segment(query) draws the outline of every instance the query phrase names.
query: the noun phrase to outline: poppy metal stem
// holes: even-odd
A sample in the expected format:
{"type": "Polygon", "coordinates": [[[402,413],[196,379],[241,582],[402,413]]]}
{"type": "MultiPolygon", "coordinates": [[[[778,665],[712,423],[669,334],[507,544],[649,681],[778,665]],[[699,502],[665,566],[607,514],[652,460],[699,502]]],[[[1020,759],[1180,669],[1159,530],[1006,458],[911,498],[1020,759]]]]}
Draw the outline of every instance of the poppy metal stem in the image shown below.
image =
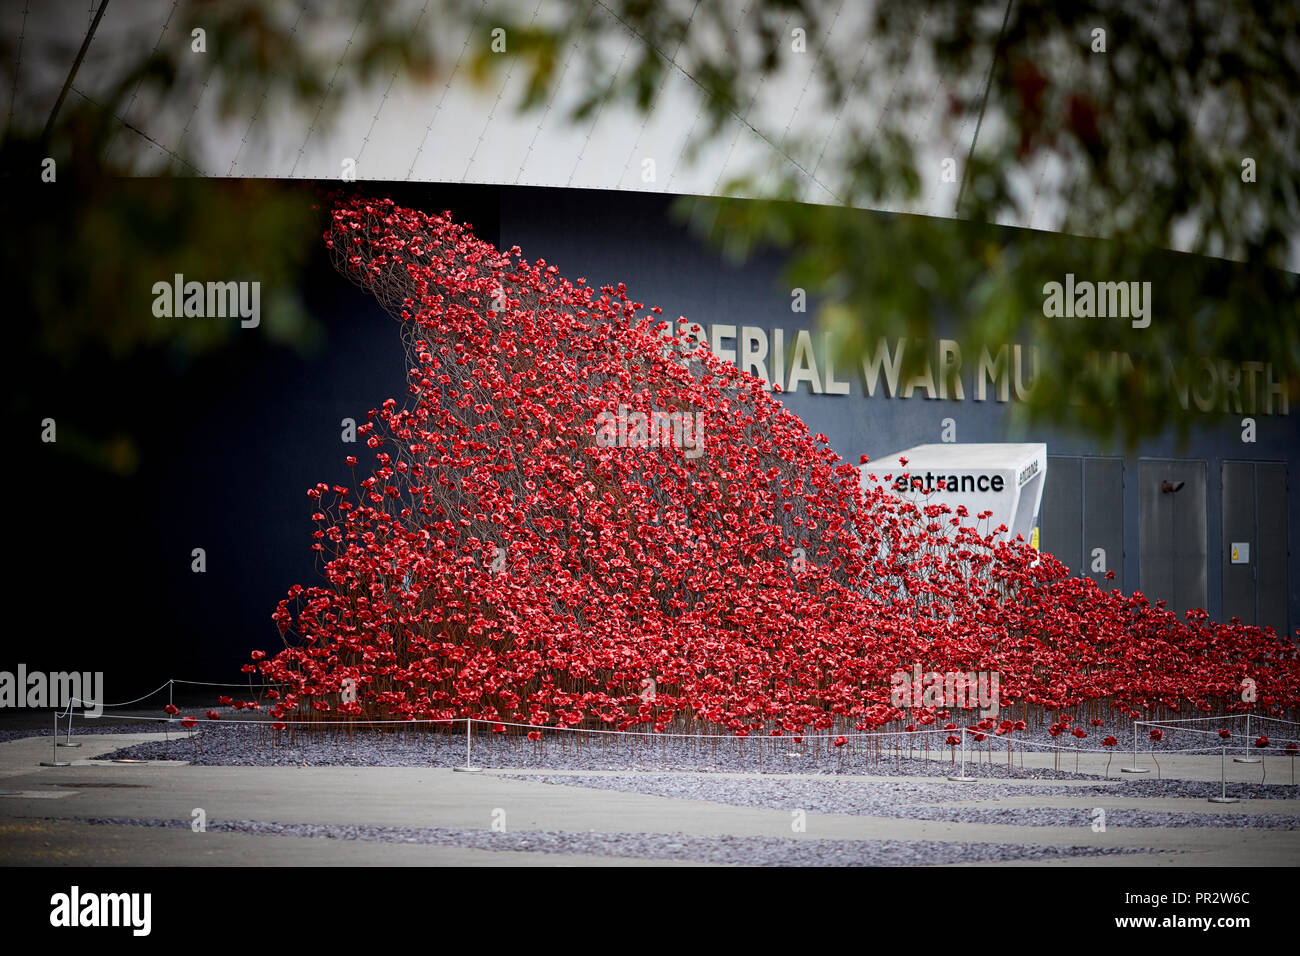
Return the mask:
{"type": "Polygon", "coordinates": [[[472,718],[466,717],[466,763],[464,767],[457,766],[452,768],[453,772],[474,773],[481,773],[483,769],[472,766],[471,759],[472,735],[472,718]]]}

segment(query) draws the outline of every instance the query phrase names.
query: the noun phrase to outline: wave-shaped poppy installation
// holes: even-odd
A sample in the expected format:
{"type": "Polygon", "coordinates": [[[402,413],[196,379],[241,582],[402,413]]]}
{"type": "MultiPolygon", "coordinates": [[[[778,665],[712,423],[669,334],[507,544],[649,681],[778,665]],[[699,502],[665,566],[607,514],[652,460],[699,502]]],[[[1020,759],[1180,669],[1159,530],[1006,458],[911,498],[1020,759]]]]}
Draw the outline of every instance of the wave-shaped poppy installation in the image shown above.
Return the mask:
{"type": "Polygon", "coordinates": [[[324,582],[292,588],[273,615],[286,646],[271,657],[257,650],[244,670],[284,686],[265,702],[277,720],[481,718],[538,725],[629,730],[703,729],[740,735],[865,730],[899,719],[931,723],[935,708],[905,714],[890,704],[890,676],[919,662],[929,671],[998,672],[1001,707],[1229,711],[1249,706],[1271,714],[1296,707],[1300,669],[1290,637],[1192,612],[1181,619],[1163,606],[1071,576],[1060,562],[988,527],[988,517],[861,488],[857,468],[838,457],[755,378],[697,345],[683,324],[630,299],[623,284],[596,289],[512,248],[504,254],[449,218],[358,197],[335,207],[325,239],[337,270],[371,292],[400,323],[409,366],[408,400],[388,400],[357,430],[374,456],[374,469],[352,487],[318,485],[309,491],[324,582]],[[1240,686],[1254,680],[1259,703],[1242,704],[1240,686]]]}

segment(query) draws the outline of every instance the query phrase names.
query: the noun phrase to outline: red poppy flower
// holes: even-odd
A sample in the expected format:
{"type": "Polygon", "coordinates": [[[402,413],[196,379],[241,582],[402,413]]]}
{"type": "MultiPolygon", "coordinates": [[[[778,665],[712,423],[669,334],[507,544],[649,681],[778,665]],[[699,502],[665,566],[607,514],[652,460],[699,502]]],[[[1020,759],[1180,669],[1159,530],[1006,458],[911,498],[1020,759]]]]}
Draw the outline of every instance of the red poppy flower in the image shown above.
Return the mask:
{"type": "Polygon", "coordinates": [[[1255,740],[1254,745],[1258,748],[1265,748],[1269,745],[1269,741],[1266,735],[1262,735],[1255,740]]]}
{"type": "Polygon", "coordinates": [[[175,715],[179,713],[179,709],[173,704],[170,703],[164,707],[164,712],[170,715],[175,715]]]}
{"type": "Polygon", "coordinates": [[[1149,739],[1154,742],[1159,742],[1163,739],[1164,733],[1162,729],[1158,728],[1153,728],[1149,734],[1149,739]]]}
{"type": "Polygon", "coordinates": [[[197,723],[197,719],[191,716],[186,716],[181,719],[182,726],[189,728],[193,728],[197,723]]]}
{"type": "Polygon", "coordinates": [[[848,742],[845,736],[841,735],[836,737],[833,742],[835,747],[839,747],[843,746],[848,742]]]}
{"type": "Polygon", "coordinates": [[[208,710],[206,714],[207,719],[216,721],[220,719],[220,713],[215,710],[208,710]]]}
{"type": "Polygon", "coordinates": [[[1116,746],[1118,742],[1116,737],[1112,735],[1109,735],[1102,740],[1103,746],[1110,747],[1116,746]]]}

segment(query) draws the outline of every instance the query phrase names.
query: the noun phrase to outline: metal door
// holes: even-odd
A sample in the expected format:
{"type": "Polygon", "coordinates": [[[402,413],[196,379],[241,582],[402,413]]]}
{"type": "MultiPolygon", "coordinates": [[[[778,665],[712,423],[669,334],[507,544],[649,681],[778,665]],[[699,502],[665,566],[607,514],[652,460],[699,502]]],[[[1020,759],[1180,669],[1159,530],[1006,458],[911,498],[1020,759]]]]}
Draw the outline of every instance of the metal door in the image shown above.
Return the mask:
{"type": "Polygon", "coordinates": [[[1288,607],[1287,598],[1288,553],[1287,539],[1288,517],[1286,465],[1279,463],[1225,462],[1222,467],[1222,553],[1223,615],[1225,619],[1238,618],[1244,623],[1271,626],[1284,634],[1288,631],[1288,607]]]}
{"type": "Polygon", "coordinates": [[[1064,563],[1073,574],[1078,574],[1081,566],[1082,547],[1083,495],[1081,459],[1075,457],[1049,456],[1042,501],[1040,507],[1040,549],[1051,554],[1064,563]]]}
{"type": "Polygon", "coordinates": [[[1073,574],[1093,577],[1103,588],[1121,587],[1123,582],[1123,495],[1124,477],[1123,460],[1118,458],[1050,456],[1048,464],[1040,521],[1043,548],[1067,565],[1073,574]],[[1106,580],[1106,571],[1114,571],[1114,580],[1106,580]]]}
{"type": "Polygon", "coordinates": [[[1152,602],[1164,600],[1168,608],[1180,614],[1192,608],[1204,608],[1207,602],[1206,461],[1143,458],[1139,464],[1139,569],[1141,589],[1152,602]]]}
{"type": "Polygon", "coordinates": [[[1124,555],[1123,550],[1123,507],[1124,473],[1123,460],[1116,458],[1084,458],[1083,463],[1083,488],[1084,528],[1083,549],[1084,571],[1106,590],[1123,586],[1124,555]],[[1114,571],[1113,580],[1106,580],[1106,571],[1114,571]]]}

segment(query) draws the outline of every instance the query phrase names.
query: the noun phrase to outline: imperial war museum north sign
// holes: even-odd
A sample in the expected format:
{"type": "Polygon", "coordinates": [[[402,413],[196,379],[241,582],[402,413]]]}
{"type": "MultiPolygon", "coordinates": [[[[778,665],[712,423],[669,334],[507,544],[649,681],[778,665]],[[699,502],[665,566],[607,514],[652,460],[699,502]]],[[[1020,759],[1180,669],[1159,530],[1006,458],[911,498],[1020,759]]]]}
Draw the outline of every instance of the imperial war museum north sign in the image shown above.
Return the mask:
{"type": "MultiPolygon", "coordinates": [[[[834,341],[826,330],[770,328],[722,323],[698,323],[679,318],[677,332],[783,392],[816,395],[909,398],[1005,403],[1025,400],[1039,370],[1038,348],[1017,343],[986,345],[972,353],[950,338],[931,341],[879,338],[865,349],[858,364],[849,368],[837,363],[834,341]],[[905,357],[920,352],[919,370],[905,376],[905,357]]],[[[1174,392],[1182,408],[1208,412],[1289,416],[1289,398],[1285,377],[1279,378],[1271,363],[1256,361],[1233,362],[1210,356],[1179,359],[1163,355],[1153,371],[1174,392]]],[[[1095,376],[1104,368],[1121,373],[1133,372],[1136,360],[1125,352],[1094,353],[1088,358],[1084,369],[1095,376]]]]}

